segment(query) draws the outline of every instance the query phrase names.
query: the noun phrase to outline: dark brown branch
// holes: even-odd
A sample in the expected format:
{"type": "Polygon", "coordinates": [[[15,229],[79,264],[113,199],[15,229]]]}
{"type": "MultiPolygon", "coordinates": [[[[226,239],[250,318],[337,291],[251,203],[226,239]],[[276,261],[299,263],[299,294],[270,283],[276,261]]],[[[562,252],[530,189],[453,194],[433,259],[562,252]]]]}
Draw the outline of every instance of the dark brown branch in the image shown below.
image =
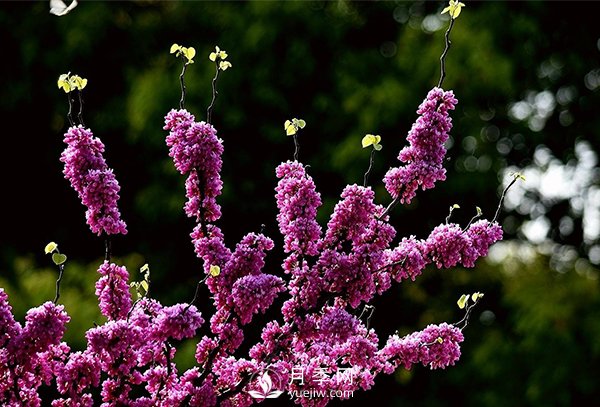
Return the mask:
{"type": "Polygon", "coordinates": [[[105,238],[105,261],[110,262],[112,253],[112,245],[110,237],[107,235],[105,238]]]}
{"type": "Polygon", "coordinates": [[[441,88],[444,80],[446,76],[445,63],[446,57],[451,45],[451,42],[449,36],[454,24],[454,18],[451,17],[449,26],[445,34],[445,48],[440,58],[440,78],[438,83],[438,87],[441,88]]]}
{"type": "Polygon", "coordinates": [[[82,95],[82,89],[78,90],[78,98],[80,107],[79,108],[78,116],[79,124],[85,127],[85,125],[83,119],[83,104],[84,106],[82,95]]]}
{"type": "Polygon", "coordinates": [[[57,304],[58,300],[60,297],[60,284],[62,280],[64,269],[64,264],[60,264],[62,265],[59,265],[59,275],[57,281],[56,279],[55,293],[54,304],[57,304]]]}
{"type": "Polygon", "coordinates": [[[467,304],[466,308],[466,312],[463,318],[459,321],[453,324],[451,325],[453,325],[461,330],[461,331],[465,329],[468,325],[470,316],[474,307],[479,303],[479,299],[478,299],[472,304],[467,304]]]}
{"type": "Polygon", "coordinates": [[[496,211],[493,219],[492,222],[496,221],[498,217],[504,201],[506,194],[508,191],[517,180],[520,176],[515,175],[513,179],[509,184],[503,191],[496,211]]]}
{"type": "Polygon", "coordinates": [[[186,61],[186,56],[182,53],[181,52],[181,56],[183,63],[183,67],[180,75],[181,95],[180,103],[179,105],[180,109],[184,109],[185,99],[186,93],[186,89],[184,81],[184,78],[188,64],[186,61]]]}
{"type": "Polygon", "coordinates": [[[213,108],[214,110],[214,106],[218,93],[216,86],[220,70],[219,67],[219,60],[218,57],[215,63],[215,75],[212,80],[212,97],[211,102],[207,109],[207,118],[206,122],[210,124],[211,123],[213,108]]]}
{"type": "Polygon", "coordinates": [[[69,108],[67,115],[68,120],[70,124],[70,126],[74,126],[74,121],[72,115],[72,95],[69,93],[67,93],[68,104],[69,108]]]}
{"type": "Polygon", "coordinates": [[[368,182],[368,178],[372,169],[374,162],[375,149],[373,148],[370,155],[369,166],[365,174],[364,175],[364,179],[363,186],[366,187],[368,182]]]}

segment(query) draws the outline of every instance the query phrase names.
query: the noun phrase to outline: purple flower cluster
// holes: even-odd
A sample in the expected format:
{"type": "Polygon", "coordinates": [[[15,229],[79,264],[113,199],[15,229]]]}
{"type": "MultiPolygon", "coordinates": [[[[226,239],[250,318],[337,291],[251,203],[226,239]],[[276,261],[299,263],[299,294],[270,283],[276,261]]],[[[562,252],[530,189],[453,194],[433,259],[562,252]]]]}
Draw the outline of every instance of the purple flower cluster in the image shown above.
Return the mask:
{"type": "Polygon", "coordinates": [[[289,161],[279,165],[276,170],[276,175],[280,180],[276,188],[276,198],[279,211],[277,218],[280,230],[284,238],[284,249],[286,253],[293,252],[298,256],[313,256],[317,254],[317,242],[322,233],[320,225],[316,222],[317,211],[321,203],[320,195],[316,190],[314,182],[306,172],[304,165],[298,162],[289,161]]]}
{"type": "Polygon", "coordinates": [[[69,347],[60,342],[70,319],[62,305],[56,305],[51,302],[47,302],[38,307],[30,309],[26,314],[24,327],[15,321],[8,301],[8,297],[2,288],[0,291],[0,404],[11,406],[41,406],[41,400],[38,393],[38,389],[43,383],[50,384],[56,369],[56,358],[60,358],[62,354],[69,351],[69,347]]]}
{"type": "Polygon", "coordinates": [[[128,282],[129,275],[125,267],[118,266],[105,260],[98,270],[98,273],[102,276],[96,283],[96,294],[99,300],[99,306],[102,314],[110,320],[115,320],[125,318],[131,306],[131,297],[128,282]]]}
{"type": "Polygon", "coordinates": [[[112,170],[107,165],[103,156],[105,147],[99,138],[93,136],[91,131],[81,126],[70,127],[63,140],[67,145],[61,156],[61,160],[64,164],[64,174],[78,194],[83,204],[87,207],[86,216],[87,222],[93,233],[110,235],[127,233],[126,224],[122,221],[117,205],[120,188],[112,170]]]}
{"type": "Polygon", "coordinates": [[[385,373],[393,373],[397,367],[402,366],[409,370],[413,364],[420,363],[433,369],[442,368],[452,365],[459,359],[461,353],[459,344],[464,340],[461,330],[454,326],[444,323],[439,325],[430,325],[422,331],[413,333],[400,339],[397,335],[391,336],[384,347],[377,355],[385,361],[383,369],[385,373]]]}
{"type": "Polygon", "coordinates": [[[282,279],[273,275],[263,274],[257,275],[249,275],[241,278],[236,281],[231,292],[234,304],[234,308],[240,319],[241,324],[246,324],[250,322],[254,314],[260,311],[264,313],[271,305],[280,291],[285,291],[285,285],[282,279]]]}
{"type": "Polygon", "coordinates": [[[164,129],[170,131],[165,143],[170,147],[169,156],[173,158],[174,166],[180,173],[188,176],[186,183],[186,196],[188,200],[184,208],[187,215],[191,217],[195,217],[204,222],[214,222],[221,217],[220,207],[216,202],[216,197],[221,194],[222,186],[220,175],[222,164],[221,156],[223,152],[222,140],[218,139],[216,135],[216,129],[210,124],[203,122],[195,123],[195,116],[183,109],[170,111],[165,118],[165,124],[164,129]]]}
{"type": "Polygon", "coordinates": [[[420,116],[411,128],[407,138],[410,144],[400,152],[398,159],[407,165],[390,169],[385,176],[384,181],[387,190],[393,198],[399,198],[402,203],[410,203],[419,186],[424,190],[433,188],[436,181],[443,181],[447,176],[442,164],[446,153],[444,145],[452,126],[449,110],[453,110],[457,102],[452,91],[446,91],[436,87],[431,90],[417,111],[420,116]]]}

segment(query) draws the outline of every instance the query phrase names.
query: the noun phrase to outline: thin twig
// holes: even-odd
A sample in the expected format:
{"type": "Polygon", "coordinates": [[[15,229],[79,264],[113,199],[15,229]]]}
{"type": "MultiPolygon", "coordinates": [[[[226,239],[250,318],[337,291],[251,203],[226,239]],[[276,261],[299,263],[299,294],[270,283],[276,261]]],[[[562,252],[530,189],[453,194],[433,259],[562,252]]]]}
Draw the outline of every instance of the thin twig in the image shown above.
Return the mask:
{"type": "Polygon", "coordinates": [[[463,228],[463,232],[468,230],[471,225],[475,220],[479,219],[482,215],[483,214],[478,214],[474,216],[473,216],[467,225],[463,228]]]}
{"type": "Polygon", "coordinates": [[[214,106],[218,93],[217,88],[216,90],[216,85],[220,70],[219,68],[218,59],[215,62],[215,69],[216,67],[215,75],[212,80],[212,97],[211,102],[207,109],[207,118],[206,122],[210,124],[211,122],[212,116],[212,112],[214,108],[214,106]]]}
{"type": "Polygon", "coordinates": [[[496,221],[499,215],[505,196],[508,191],[517,180],[519,177],[515,175],[513,179],[509,184],[503,191],[496,211],[493,219],[492,222],[496,221]]]}
{"type": "Polygon", "coordinates": [[[183,63],[183,67],[180,75],[181,95],[180,103],[179,105],[180,109],[184,109],[185,99],[186,93],[186,89],[184,81],[184,78],[188,64],[186,61],[186,57],[182,52],[181,56],[183,63]]]}
{"type": "Polygon", "coordinates": [[[110,262],[111,258],[112,251],[112,247],[111,240],[109,236],[106,236],[105,241],[105,261],[110,262]]]}
{"type": "MultiPolygon", "coordinates": [[[[220,348],[220,344],[216,344],[218,345],[210,351],[207,359],[203,365],[203,370],[201,374],[198,379],[198,383],[202,384],[208,375],[211,371],[212,365],[219,352],[220,348]]],[[[228,316],[222,324],[228,324],[232,320],[234,316],[231,311],[228,316]]]]}
{"type": "Polygon", "coordinates": [[[80,105],[78,114],[79,124],[85,127],[85,125],[83,119],[83,104],[84,106],[82,95],[82,90],[78,90],[78,94],[79,104],[80,105]]]}
{"type": "Polygon", "coordinates": [[[198,282],[196,287],[194,296],[192,300],[193,301],[190,301],[184,310],[183,313],[186,313],[189,308],[197,301],[202,283],[206,280],[206,277],[204,278],[198,282]]]}
{"type": "Polygon", "coordinates": [[[200,224],[201,230],[205,238],[208,238],[208,232],[204,217],[203,208],[204,200],[205,196],[204,189],[204,185],[201,179],[201,173],[199,169],[195,168],[197,178],[199,194],[198,216],[197,219],[198,223],[200,224]]]}
{"type": "Polygon", "coordinates": [[[440,58],[440,78],[438,83],[438,87],[441,88],[446,75],[445,64],[446,57],[451,45],[451,42],[449,36],[454,24],[454,18],[451,17],[449,26],[445,34],[445,48],[440,58]]]}
{"type": "Polygon", "coordinates": [[[454,206],[451,206],[449,212],[448,216],[445,219],[445,223],[448,224],[451,218],[453,210],[454,210],[454,206]]]}
{"type": "Polygon", "coordinates": [[[294,161],[298,162],[298,160],[299,152],[300,148],[298,140],[298,135],[297,133],[293,135],[294,144],[295,146],[294,157],[294,161]]]}
{"type": "Polygon", "coordinates": [[[369,166],[365,174],[364,175],[364,179],[363,186],[366,187],[368,182],[368,178],[372,169],[374,162],[375,149],[373,148],[371,151],[370,157],[369,166]]]}
{"type": "Polygon", "coordinates": [[[364,308],[359,317],[360,320],[362,320],[364,312],[368,312],[365,323],[366,329],[368,332],[369,328],[371,319],[375,311],[375,307],[371,305],[365,304],[364,308]]]}
{"type": "Polygon", "coordinates": [[[166,358],[167,368],[167,376],[170,376],[171,374],[171,348],[172,348],[169,342],[167,341],[165,341],[165,347],[164,349],[166,358]]]}
{"type": "Polygon", "coordinates": [[[465,329],[468,325],[470,316],[473,309],[479,302],[479,298],[477,301],[470,305],[467,305],[466,310],[466,312],[463,318],[459,321],[453,324],[451,325],[453,325],[460,329],[461,331],[465,329]],[[459,325],[463,325],[462,327],[459,325]]]}
{"type": "Polygon", "coordinates": [[[58,300],[60,297],[60,284],[62,280],[64,268],[64,264],[60,264],[62,265],[59,265],[59,276],[57,280],[56,279],[55,297],[53,302],[55,303],[53,304],[57,304],[58,300]]]}
{"type": "Polygon", "coordinates": [[[68,121],[69,119],[70,126],[74,126],[74,121],[72,115],[72,98],[70,93],[67,93],[68,104],[69,108],[67,115],[68,121]]]}
{"type": "Polygon", "coordinates": [[[399,203],[400,199],[400,193],[397,197],[392,200],[381,215],[377,216],[377,218],[381,220],[382,219],[387,215],[388,215],[393,208],[399,203]]]}

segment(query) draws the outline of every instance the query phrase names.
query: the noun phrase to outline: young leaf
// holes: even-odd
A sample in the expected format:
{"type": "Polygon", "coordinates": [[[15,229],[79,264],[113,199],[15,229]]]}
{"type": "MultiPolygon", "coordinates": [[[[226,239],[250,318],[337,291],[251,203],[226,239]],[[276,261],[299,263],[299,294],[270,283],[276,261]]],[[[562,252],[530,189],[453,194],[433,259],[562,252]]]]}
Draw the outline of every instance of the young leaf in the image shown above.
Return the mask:
{"type": "Polygon", "coordinates": [[[67,259],[67,256],[63,254],[57,253],[53,253],[52,255],[52,259],[55,264],[57,265],[61,265],[65,263],[67,259]]]}
{"type": "Polygon", "coordinates": [[[223,71],[227,70],[227,69],[232,67],[232,64],[230,62],[226,61],[220,61],[219,64],[219,69],[223,71]]]}
{"type": "Polygon", "coordinates": [[[457,304],[460,309],[464,309],[467,304],[469,299],[469,295],[465,294],[461,295],[461,296],[457,302],[457,304]]]}
{"type": "Polygon", "coordinates": [[[51,242],[46,245],[44,251],[45,249],[45,254],[49,254],[54,252],[57,248],[58,247],[56,243],[55,242],[51,242]]]}
{"type": "Polygon", "coordinates": [[[213,277],[217,277],[219,274],[220,276],[220,267],[216,265],[211,265],[210,268],[210,275],[213,277]]]}

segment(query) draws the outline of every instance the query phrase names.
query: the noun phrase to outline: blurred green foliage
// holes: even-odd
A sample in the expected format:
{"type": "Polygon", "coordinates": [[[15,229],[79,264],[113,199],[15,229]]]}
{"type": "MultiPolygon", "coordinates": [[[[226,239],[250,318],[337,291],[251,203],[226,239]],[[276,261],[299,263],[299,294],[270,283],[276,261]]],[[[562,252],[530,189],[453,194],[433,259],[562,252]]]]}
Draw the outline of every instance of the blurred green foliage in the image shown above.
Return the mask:
{"type": "MultiPolygon", "coordinates": [[[[41,250],[50,239],[58,242],[68,257],[61,298],[72,318],[66,338],[77,348],[84,346],[83,331],[100,319],[93,291],[103,243],[86,228],[82,207],[62,176],[59,158],[66,124],[67,98],[55,87],[58,75],[71,71],[89,79],[85,94],[85,121],[107,146],[106,156],[122,187],[121,210],[131,232],[114,242],[114,250],[134,276],[144,262],[152,266],[152,295],[169,304],[191,299],[201,268],[187,237],[194,223],[183,218],[183,180],[173,169],[164,143],[163,116],[178,103],[180,62],[167,52],[173,42],[195,47],[198,53],[186,76],[187,108],[203,120],[209,100],[213,67],[207,57],[216,44],[228,51],[233,67],[221,76],[213,121],[225,143],[222,227],[231,246],[244,234],[266,224],[266,233],[280,242],[275,221],[274,166],[292,157],[293,145],[282,126],[289,117],[301,117],[308,122],[300,137],[300,159],[309,165],[325,204],[319,218],[325,223],[345,183],[361,182],[370,156],[359,144],[365,133],[381,134],[383,150],[377,154],[370,179],[382,204],[389,201],[379,179],[395,161],[426,92],[437,83],[446,19],[439,17],[443,2],[172,2],[162,1],[110,2],[84,1],[64,18],[48,15],[48,2],[3,2],[0,6],[0,36],[3,45],[2,82],[0,101],[5,155],[0,162],[4,190],[3,211],[6,220],[0,233],[0,286],[6,287],[19,319],[29,307],[53,298],[56,272],[41,250]]],[[[499,172],[508,165],[529,165],[535,147],[544,144],[566,161],[572,158],[575,140],[585,139],[599,149],[598,87],[583,79],[599,69],[597,42],[600,34],[593,2],[469,2],[454,27],[444,88],[454,90],[459,100],[449,147],[448,181],[419,195],[413,204],[392,213],[399,235],[415,234],[422,238],[446,217],[448,205],[461,204],[452,218],[466,225],[478,205],[489,218],[497,206],[499,172]],[[571,88],[574,97],[556,105],[540,129],[510,115],[511,104],[545,89],[554,95],[571,88]]],[[[399,371],[395,377],[379,377],[374,391],[357,395],[347,405],[376,402],[381,405],[566,406],[592,403],[599,397],[597,333],[599,329],[597,272],[569,266],[560,273],[542,254],[495,264],[480,263],[476,270],[427,273],[417,284],[404,283],[376,302],[375,324],[382,338],[395,330],[409,332],[430,323],[461,318],[455,303],[462,292],[484,291],[486,295],[468,330],[462,358],[456,367],[443,371],[399,371]]],[[[567,239],[554,234],[557,241],[577,247],[582,243],[579,223],[567,239]]],[[[518,238],[519,216],[512,214],[504,225],[509,238],[518,238]]],[[[176,358],[182,368],[192,362],[193,345],[190,341],[176,358]]],[[[565,216],[569,209],[559,205],[547,214],[553,222],[565,216]]],[[[270,272],[278,273],[282,252],[269,256],[270,272]]],[[[205,314],[212,313],[206,302],[198,304],[205,314]]],[[[250,341],[257,339],[257,332],[249,332],[250,341]]]]}

